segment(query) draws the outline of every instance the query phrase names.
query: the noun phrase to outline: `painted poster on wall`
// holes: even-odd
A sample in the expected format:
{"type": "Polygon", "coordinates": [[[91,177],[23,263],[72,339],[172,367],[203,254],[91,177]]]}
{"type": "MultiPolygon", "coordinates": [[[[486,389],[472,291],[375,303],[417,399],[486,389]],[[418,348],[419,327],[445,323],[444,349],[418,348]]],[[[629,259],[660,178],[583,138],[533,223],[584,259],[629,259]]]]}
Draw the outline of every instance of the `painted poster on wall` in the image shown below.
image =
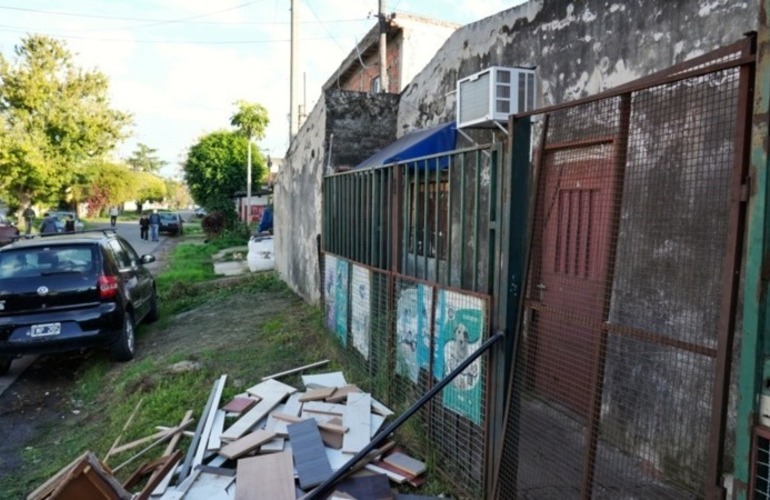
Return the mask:
{"type": "MultiPolygon", "coordinates": [[[[437,339],[434,345],[434,376],[438,379],[444,378],[472,353],[480,347],[486,322],[485,302],[479,298],[452,291],[439,290],[437,297],[436,312],[436,321],[437,339]]],[[[481,421],[481,357],[470,365],[443,390],[443,406],[466,417],[478,425],[481,421]]]]}
{"type": "Polygon", "coordinates": [[[325,326],[336,335],[342,344],[346,345],[347,339],[348,295],[348,283],[349,263],[346,261],[327,254],[325,257],[325,271],[324,280],[325,302],[325,326]]]}
{"type": "Polygon", "coordinates": [[[432,287],[422,284],[415,285],[401,290],[398,297],[396,334],[397,340],[396,371],[399,375],[409,378],[413,383],[417,383],[420,369],[428,369],[430,360],[431,316],[433,309],[432,287]]]}
{"type": "Polygon", "coordinates": [[[371,309],[370,304],[371,282],[371,271],[359,265],[352,265],[351,290],[351,323],[352,342],[355,349],[362,354],[364,358],[368,360],[369,356],[370,336],[370,319],[371,309]]]}

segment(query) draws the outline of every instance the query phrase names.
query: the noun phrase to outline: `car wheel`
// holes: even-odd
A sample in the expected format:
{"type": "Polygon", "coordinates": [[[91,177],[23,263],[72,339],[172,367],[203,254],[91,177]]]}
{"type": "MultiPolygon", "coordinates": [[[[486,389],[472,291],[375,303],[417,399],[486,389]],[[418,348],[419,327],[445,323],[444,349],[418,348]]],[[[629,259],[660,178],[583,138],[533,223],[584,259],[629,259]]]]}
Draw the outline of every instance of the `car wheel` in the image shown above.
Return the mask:
{"type": "Polygon", "coordinates": [[[111,346],[111,356],[114,361],[128,361],[133,359],[135,351],[135,334],[133,317],[130,312],[125,312],[124,317],[123,327],[119,336],[111,346]]]}
{"type": "Polygon", "coordinates": [[[10,369],[11,364],[12,362],[12,358],[10,357],[0,357],[0,376],[7,374],[10,369]]]}
{"type": "Polygon", "coordinates": [[[148,314],[147,312],[146,321],[149,323],[155,322],[159,319],[159,315],[158,304],[157,293],[154,288],[150,300],[150,308],[148,314]]]}

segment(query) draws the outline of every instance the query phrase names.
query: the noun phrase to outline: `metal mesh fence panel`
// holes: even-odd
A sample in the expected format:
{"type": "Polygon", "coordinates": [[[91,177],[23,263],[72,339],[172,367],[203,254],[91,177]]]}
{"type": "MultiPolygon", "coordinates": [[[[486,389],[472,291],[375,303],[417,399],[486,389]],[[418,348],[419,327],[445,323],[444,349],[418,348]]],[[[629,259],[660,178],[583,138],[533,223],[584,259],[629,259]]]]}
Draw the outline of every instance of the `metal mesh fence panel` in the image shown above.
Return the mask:
{"type": "Polygon", "coordinates": [[[716,371],[720,316],[725,314],[723,298],[733,292],[723,284],[730,230],[730,195],[738,117],[738,68],[727,69],[556,110],[543,117],[545,138],[535,150],[539,168],[534,216],[530,269],[520,345],[510,397],[498,492],[509,498],[690,498],[704,494],[709,455],[715,453],[709,440],[716,371]]]}

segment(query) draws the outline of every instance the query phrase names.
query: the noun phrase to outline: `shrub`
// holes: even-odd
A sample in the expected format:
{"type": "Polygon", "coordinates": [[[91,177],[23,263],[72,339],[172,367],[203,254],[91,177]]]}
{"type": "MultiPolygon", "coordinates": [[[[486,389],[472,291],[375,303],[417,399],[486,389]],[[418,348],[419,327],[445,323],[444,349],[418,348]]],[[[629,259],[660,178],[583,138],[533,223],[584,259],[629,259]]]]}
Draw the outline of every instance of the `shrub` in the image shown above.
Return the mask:
{"type": "Polygon", "coordinates": [[[226,219],[224,215],[221,211],[213,211],[204,217],[201,222],[201,226],[208,238],[214,238],[220,236],[223,232],[226,226],[226,219]]]}

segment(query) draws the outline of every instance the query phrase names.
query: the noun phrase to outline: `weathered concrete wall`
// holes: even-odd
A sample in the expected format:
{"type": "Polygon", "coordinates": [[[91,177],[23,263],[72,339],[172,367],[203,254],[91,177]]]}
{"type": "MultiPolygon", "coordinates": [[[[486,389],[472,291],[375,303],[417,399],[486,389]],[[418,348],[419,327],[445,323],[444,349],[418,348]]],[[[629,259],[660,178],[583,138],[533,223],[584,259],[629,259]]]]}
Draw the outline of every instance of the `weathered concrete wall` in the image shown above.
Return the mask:
{"type": "Polygon", "coordinates": [[[540,87],[537,97],[539,106],[559,103],[597,93],[733,42],[757,25],[758,1],[712,0],[683,0],[663,2],[587,0],[579,2],[533,0],[527,3],[465,26],[454,33],[430,62],[404,90],[399,110],[399,133],[455,119],[456,80],[493,65],[535,67],[540,87]]]}
{"type": "Polygon", "coordinates": [[[321,234],[322,208],[321,190],[323,175],[335,167],[352,167],[394,140],[398,94],[373,94],[327,89],[292,143],[280,172],[274,190],[275,221],[274,228],[277,270],[292,289],[310,303],[317,304],[320,299],[320,281],[316,237],[321,234]]]}

